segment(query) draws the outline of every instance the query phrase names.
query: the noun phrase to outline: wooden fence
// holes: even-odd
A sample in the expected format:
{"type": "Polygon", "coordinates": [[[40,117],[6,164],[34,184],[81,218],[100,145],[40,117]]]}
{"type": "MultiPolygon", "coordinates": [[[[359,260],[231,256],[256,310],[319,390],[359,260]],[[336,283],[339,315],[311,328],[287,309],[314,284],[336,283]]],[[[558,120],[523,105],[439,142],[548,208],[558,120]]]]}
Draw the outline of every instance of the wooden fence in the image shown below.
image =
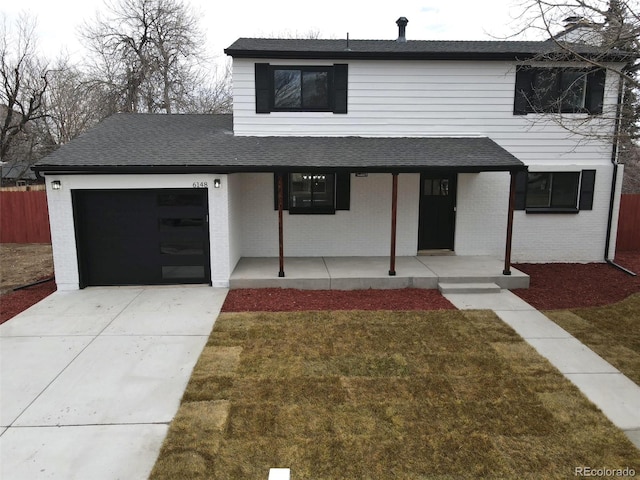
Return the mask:
{"type": "Polygon", "coordinates": [[[25,191],[6,191],[0,191],[0,243],[51,243],[51,239],[46,194],[45,190],[25,191]]]}
{"type": "Polygon", "coordinates": [[[640,194],[624,194],[621,198],[619,221],[618,222],[618,232],[616,248],[617,251],[640,251],[640,194]]]}
{"type": "Polygon", "coordinates": [[[2,187],[1,186],[0,191],[42,191],[46,190],[46,186],[43,184],[33,184],[35,185],[14,186],[10,186],[2,187]]]}

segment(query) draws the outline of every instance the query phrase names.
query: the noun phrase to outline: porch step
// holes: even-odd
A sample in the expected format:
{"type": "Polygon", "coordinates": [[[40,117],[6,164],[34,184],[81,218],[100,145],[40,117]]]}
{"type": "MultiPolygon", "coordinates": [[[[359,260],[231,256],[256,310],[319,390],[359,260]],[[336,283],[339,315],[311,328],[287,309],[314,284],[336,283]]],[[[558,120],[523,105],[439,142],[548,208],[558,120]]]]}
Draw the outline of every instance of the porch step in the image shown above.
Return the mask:
{"type": "Polygon", "coordinates": [[[438,284],[438,290],[442,293],[498,293],[501,291],[501,287],[494,283],[484,282],[442,282],[438,284]]]}

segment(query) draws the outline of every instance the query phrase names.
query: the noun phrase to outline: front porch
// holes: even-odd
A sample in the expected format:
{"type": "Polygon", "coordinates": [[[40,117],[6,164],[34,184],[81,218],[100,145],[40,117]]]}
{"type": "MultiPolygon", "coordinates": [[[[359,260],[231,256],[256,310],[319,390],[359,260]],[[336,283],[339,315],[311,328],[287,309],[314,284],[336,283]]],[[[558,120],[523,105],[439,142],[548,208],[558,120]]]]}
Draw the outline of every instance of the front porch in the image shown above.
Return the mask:
{"type": "Polygon", "coordinates": [[[314,290],[396,289],[410,288],[438,289],[440,284],[450,283],[481,284],[494,284],[504,289],[529,288],[529,276],[512,267],[510,275],[503,275],[504,262],[496,257],[484,256],[404,256],[395,258],[395,276],[389,276],[389,257],[285,257],[284,262],[285,277],[279,277],[279,257],[241,258],[230,277],[230,288],[292,288],[314,290]]]}

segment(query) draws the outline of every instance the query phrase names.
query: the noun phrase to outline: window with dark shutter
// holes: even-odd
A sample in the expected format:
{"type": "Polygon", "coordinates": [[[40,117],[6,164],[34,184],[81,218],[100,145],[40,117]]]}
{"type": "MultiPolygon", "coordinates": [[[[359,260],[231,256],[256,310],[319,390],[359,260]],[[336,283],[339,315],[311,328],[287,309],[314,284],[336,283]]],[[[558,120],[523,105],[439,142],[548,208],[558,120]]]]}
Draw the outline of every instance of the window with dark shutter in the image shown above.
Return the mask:
{"type": "Polygon", "coordinates": [[[526,184],[523,189],[522,177],[516,177],[516,209],[526,209],[527,213],[576,213],[580,210],[591,210],[593,206],[595,176],[596,170],[584,170],[580,172],[525,172],[526,184]]]}
{"type": "Polygon", "coordinates": [[[521,115],[529,113],[582,113],[597,114],[602,113],[604,91],[605,71],[601,69],[593,70],[570,68],[540,67],[519,66],[516,70],[516,81],[514,99],[514,115],[521,115]]]}
{"type": "Polygon", "coordinates": [[[521,171],[516,173],[516,182],[515,201],[514,210],[524,210],[526,206],[526,201],[527,185],[528,175],[527,171],[521,171]]]}
{"type": "MultiPolygon", "coordinates": [[[[334,214],[337,210],[350,210],[350,173],[344,173],[333,174],[313,172],[303,172],[299,173],[283,174],[283,209],[287,210],[292,214],[334,214]]],[[[274,209],[278,210],[278,175],[277,172],[274,176],[274,209]]]]}
{"type": "Polygon", "coordinates": [[[587,87],[585,105],[586,110],[593,115],[601,114],[603,110],[604,89],[606,77],[606,71],[603,69],[598,69],[591,72],[587,75],[587,87]]]}
{"type": "Polygon", "coordinates": [[[256,103],[256,113],[268,113],[277,111],[296,112],[329,112],[347,114],[348,64],[340,64],[325,66],[281,66],[257,63],[255,67],[256,103]]]}
{"type": "Polygon", "coordinates": [[[579,210],[592,210],[593,204],[596,170],[583,170],[581,180],[580,191],[579,210]]]}
{"type": "Polygon", "coordinates": [[[337,173],[336,176],[336,210],[350,210],[350,173],[337,173]]]}
{"type": "Polygon", "coordinates": [[[532,111],[529,104],[529,98],[532,87],[532,69],[525,66],[518,66],[516,70],[516,79],[514,103],[514,114],[519,115],[525,115],[531,111],[532,111]]]}
{"type": "Polygon", "coordinates": [[[348,87],[348,64],[334,64],[334,105],[333,112],[336,114],[347,114],[347,101],[348,97],[347,93],[348,87]]]}
{"type": "Polygon", "coordinates": [[[257,63],[255,66],[255,81],[256,103],[256,113],[270,113],[270,75],[269,64],[265,63],[257,63]]]}

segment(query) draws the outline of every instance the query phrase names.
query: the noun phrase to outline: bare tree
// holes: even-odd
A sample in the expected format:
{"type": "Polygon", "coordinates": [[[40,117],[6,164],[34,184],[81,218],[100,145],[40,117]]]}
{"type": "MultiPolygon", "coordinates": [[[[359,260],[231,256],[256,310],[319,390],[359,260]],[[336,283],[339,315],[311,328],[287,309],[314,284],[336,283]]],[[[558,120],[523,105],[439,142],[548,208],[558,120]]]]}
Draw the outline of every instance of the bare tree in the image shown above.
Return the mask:
{"type": "Polygon", "coordinates": [[[214,68],[212,78],[208,83],[203,83],[195,88],[193,92],[189,95],[189,105],[185,112],[191,113],[214,114],[227,114],[232,113],[233,100],[231,90],[231,64],[226,62],[221,72],[218,68],[214,68]]]}
{"type": "Polygon", "coordinates": [[[96,55],[92,70],[93,75],[103,86],[115,111],[136,112],[160,112],[171,113],[184,110],[191,90],[202,80],[202,72],[197,63],[206,61],[201,48],[204,42],[198,23],[198,18],[190,7],[181,0],[117,0],[107,4],[107,17],[98,16],[93,23],[84,25],[82,33],[91,51],[96,55]]]}
{"type": "Polygon", "coordinates": [[[581,61],[596,67],[606,68],[621,76],[634,87],[640,87],[640,83],[631,72],[636,72],[640,66],[638,59],[628,58],[631,63],[623,68],[609,64],[606,60],[612,52],[617,50],[636,53],[640,47],[640,3],[636,0],[523,0],[520,4],[521,12],[517,20],[518,30],[515,36],[528,31],[536,31],[538,37],[549,39],[549,54],[553,53],[557,59],[581,61]],[[580,45],[598,46],[598,51],[592,50],[587,54],[581,52],[580,45]]]}
{"type": "Polygon", "coordinates": [[[55,146],[63,145],[79,135],[94,125],[108,114],[101,102],[104,93],[100,90],[100,85],[90,81],[85,73],[71,63],[68,57],[60,57],[55,63],[49,77],[49,87],[43,99],[46,115],[39,124],[50,145],[55,146]]]}
{"type": "MultiPolygon", "coordinates": [[[[593,71],[597,69],[605,71],[616,80],[610,83],[620,88],[623,93],[616,104],[599,112],[597,116],[569,116],[563,115],[547,116],[567,130],[586,140],[599,139],[617,142],[622,158],[632,149],[633,143],[638,137],[638,123],[640,119],[640,105],[638,99],[640,59],[640,3],[636,0],[523,0],[520,6],[519,27],[516,35],[532,30],[548,40],[549,49],[532,60],[575,62],[593,71]],[[618,126],[613,138],[611,129],[606,127],[615,121],[618,126]]],[[[538,79],[538,91],[531,91],[529,99],[530,111],[542,110],[546,113],[563,112],[563,105],[571,104],[571,96],[580,94],[580,86],[587,74],[586,69],[582,76],[576,74],[563,84],[564,92],[560,95],[550,95],[544,79],[538,79]],[[549,105],[548,101],[552,96],[556,105],[549,105]]]]}
{"type": "Polygon", "coordinates": [[[35,19],[22,14],[12,26],[7,26],[7,20],[3,16],[0,28],[0,79],[2,83],[0,90],[0,103],[2,107],[0,114],[0,160],[6,161],[11,151],[15,154],[28,155],[27,160],[31,160],[34,152],[34,142],[29,137],[29,128],[36,121],[44,117],[43,98],[49,86],[47,65],[38,58],[36,52],[35,19]]]}

